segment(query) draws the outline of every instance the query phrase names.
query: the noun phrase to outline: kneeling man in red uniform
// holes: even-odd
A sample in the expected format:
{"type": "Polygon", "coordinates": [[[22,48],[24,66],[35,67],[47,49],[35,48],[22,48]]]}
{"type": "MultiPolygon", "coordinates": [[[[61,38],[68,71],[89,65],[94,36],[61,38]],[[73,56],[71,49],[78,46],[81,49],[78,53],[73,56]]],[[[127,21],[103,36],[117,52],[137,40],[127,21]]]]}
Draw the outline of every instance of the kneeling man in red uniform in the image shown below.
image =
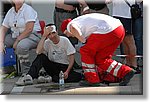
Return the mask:
{"type": "Polygon", "coordinates": [[[106,72],[114,77],[121,79],[120,83],[118,84],[121,86],[126,86],[134,75],[135,71],[131,68],[116,61],[112,59],[112,56],[114,52],[120,44],[124,38],[125,32],[124,28],[121,22],[117,19],[107,15],[94,13],[90,13],[92,14],[88,14],[81,16],[80,16],[74,19],[73,20],[69,19],[63,21],[61,26],[62,32],[68,36],[69,37],[74,37],[78,38],[78,40],[85,44],[85,45],[80,48],[80,50],[82,65],[84,72],[85,79],[88,83],[93,84],[102,82],[102,79],[100,78],[100,74],[102,70],[106,72]]]}

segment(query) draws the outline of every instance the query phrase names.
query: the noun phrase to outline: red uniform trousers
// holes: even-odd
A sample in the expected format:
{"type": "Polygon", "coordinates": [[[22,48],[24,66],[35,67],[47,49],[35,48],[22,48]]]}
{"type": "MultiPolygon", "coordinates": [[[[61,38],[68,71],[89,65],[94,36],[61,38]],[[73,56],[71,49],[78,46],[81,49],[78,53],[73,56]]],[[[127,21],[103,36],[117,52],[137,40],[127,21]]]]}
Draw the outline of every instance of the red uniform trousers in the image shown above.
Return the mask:
{"type": "MultiPolygon", "coordinates": [[[[107,72],[111,74],[113,76],[117,77],[121,79],[122,78],[129,72],[132,70],[130,67],[123,65],[122,64],[117,62],[114,60],[112,60],[112,56],[114,52],[120,44],[121,43],[123,39],[125,34],[123,26],[120,26],[111,32],[107,34],[91,34],[88,38],[86,44],[80,48],[81,59],[82,63],[82,67],[84,71],[85,80],[86,80],[91,83],[97,83],[102,82],[102,81],[99,76],[101,76],[98,74],[100,74],[102,70],[107,72]]],[[[109,79],[108,77],[107,79],[109,79]]]]}

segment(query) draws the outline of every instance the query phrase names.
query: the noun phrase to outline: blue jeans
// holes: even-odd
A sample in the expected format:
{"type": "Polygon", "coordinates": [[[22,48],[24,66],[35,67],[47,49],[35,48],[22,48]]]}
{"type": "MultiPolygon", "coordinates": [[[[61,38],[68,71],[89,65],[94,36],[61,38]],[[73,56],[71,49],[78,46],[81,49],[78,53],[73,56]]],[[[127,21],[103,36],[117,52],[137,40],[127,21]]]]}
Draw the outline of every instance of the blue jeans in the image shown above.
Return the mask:
{"type": "Polygon", "coordinates": [[[133,33],[134,37],[137,50],[137,55],[143,55],[143,18],[142,17],[137,19],[133,22],[133,33]]]}

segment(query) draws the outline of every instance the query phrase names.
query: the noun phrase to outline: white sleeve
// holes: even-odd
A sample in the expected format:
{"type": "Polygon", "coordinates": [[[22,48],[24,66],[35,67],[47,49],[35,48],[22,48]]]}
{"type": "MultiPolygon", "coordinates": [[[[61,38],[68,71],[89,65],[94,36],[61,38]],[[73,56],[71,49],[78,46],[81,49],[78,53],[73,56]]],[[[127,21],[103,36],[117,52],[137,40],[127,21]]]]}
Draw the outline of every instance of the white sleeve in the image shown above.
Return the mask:
{"type": "Polygon", "coordinates": [[[76,51],[72,44],[71,43],[68,38],[66,38],[65,42],[66,52],[67,50],[67,55],[70,55],[75,53],[76,51]]]}
{"type": "Polygon", "coordinates": [[[37,18],[37,13],[33,8],[29,6],[29,8],[28,6],[25,10],[25,16],[24,14],[25,18],[25,21],[26,23],[30,21],[34,21],[35,22],[37,18]]]}
{"type": "Polygon", "coordinates": [[[76,24],[78,23],[73,22],[72,24],[72,22],[68,24],[67,27],[68,32],[71,32],[70,29],[71,24],[78,32],[79,32],[79,33],[81,37],[82,33],[78,25],[76,24]]]}
{"type": "Polygon", "coordinates": [[[8,28],[10,28],[9,23],[9,18],[11,17],[10,14],[11,10],[9,10],[6,15],[3,21],[2,25],[8,28]]]}
{"type": "Polygon", "coordinates": [[[72,25],[78,32],[81,37],[83,35],[80,28],[79,27],[76,23],[72,23],[72,25]]]}

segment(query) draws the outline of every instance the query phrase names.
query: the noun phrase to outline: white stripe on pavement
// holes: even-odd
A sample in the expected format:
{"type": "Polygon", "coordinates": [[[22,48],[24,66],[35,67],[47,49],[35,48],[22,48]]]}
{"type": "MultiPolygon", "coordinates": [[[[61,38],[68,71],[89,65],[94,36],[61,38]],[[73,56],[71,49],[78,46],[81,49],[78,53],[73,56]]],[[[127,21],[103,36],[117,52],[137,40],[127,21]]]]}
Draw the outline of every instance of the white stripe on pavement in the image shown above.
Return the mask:
{"type": "Polygon", "coordinates": [[[11,92],[11,93],[15,93],[18,94],[22,92],[24,88],[24,86],[20,86],[18,87],[14,87],[11,92]]]}

